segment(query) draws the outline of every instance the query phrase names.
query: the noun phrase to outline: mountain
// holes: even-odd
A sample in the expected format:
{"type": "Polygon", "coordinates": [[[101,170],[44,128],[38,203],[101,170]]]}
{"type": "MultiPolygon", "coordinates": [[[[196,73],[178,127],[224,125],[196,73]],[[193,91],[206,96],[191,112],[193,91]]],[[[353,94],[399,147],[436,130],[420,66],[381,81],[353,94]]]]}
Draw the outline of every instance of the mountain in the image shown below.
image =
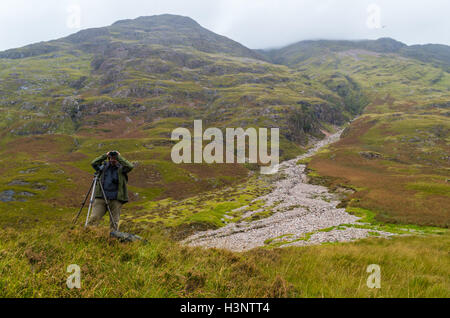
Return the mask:
{"type": "Polygon", "coordinates": [[[436,44],[420,45],[413,45],[409,46],[403,43],[390,38],[381,38],[377,40],[361,40],[357,41],[331,40],[301,41],[279,49],[263,50],[257,51],[274,63],[292,66],[300,63],[311,57],[332,53],[344,52],[350,50],[362,50],[379,53],[390,54],[396,54],[403,57],[413,58],[428,63],[433,63],[435,66],[444,68],[446,71],[450,71],[450,46],[436,44]]]}
{"type": "Polygon", "coordinates": [[[352,41],[304,41],[276,50],[251,50],[236,42],[206,30],[189,18],[170,14],[119,21],[108,27],[84,30],[64,38],[0,52],[0,264],[0,297],[378,297],[448,297],[449,196],[450,192],[450,83],[448,46],[434,44],[411,47],[392,39],[352,41]],[[280,160],[292,159],[310,151],[325,136],[344,129],[339,141],[322,149],[313,156],[288,162],[289,178],[284,174],[260,175],[258,164],[173,164],[171,132],[178,127],[193,129],[193,120],[202,118],[205,127],[280,128],[280,160]],[[105,227],[81,229],[71,223],[92,182],[91,160],[115,148],[136,167],[129,175],[129,203],[122,208],[121,231],[136,233],[148,240],[148,244],[122,244],[111,239],[105,227]],[[274,225],[261,247],[239,253],[218,249],[202,249],[184,245],[179,241],[196,232],[230,226],[236,235],[252,232],[271,217],[274,225]],[[371,289],[363,287],[367,264],[381,264],[383,273],[382,289],[371,289]],[[303,234],[299,238],[296,225],[290,233],[280,235],[278,224],[291,223],[294,208],[319,222],[297,223],[303,234]],[[78,264],[82,271],[82,289],[65,288],[67,264],[78,264]],[[360,224],[341,224],[323,212],[331,205],[338,219],[344,211],[362,218],[360,224]],[[381,232],[403,236],[378,237],[342,243],[362,233],[377,237],[381,232]],[[261,196],[276,193],[283,199],[265,203],[261,196]],[[327,235],[324,245],[308,246],[312,237],[319,243],[327,235]],[[331,192],[313,186],[305,182],[327,186],[331,192]],[[306,205],[289,199],[300,196],[306,205]],[[313,231],[318,223],[328,226],[313,231]]]}
{"type": "Polygon", "coordinates": [[[347,107],[353,104],[364,108],[363,114],[346,129],[342,139],[325,152],[312,159],[308,165],[313,181],[336,188],[345,185],[357,191],[342,204],[350,210],[355,208],[374,214],[379,221],[412,224],[448,226],[450,222],[448,199],[449,185],[450,150],[448,141],[450,134],[450,80],[448,70],[448,55],[450,47],[442,45],[408,46],[390,39],[382,39],[373,41],[303,41],[281,49],[265,52],[266,56],[275,63],[284,64],[319,81],[343,98],[347,107]],[[348,88],[356,85],[358,94],[348,92],[348,88]],[[359,105],[360,101],[367,101],[367,105],[359,105]]]}
{"type": "MultiPolygon", "coordinates": [[[[67,180],[74,180],[81,185],[78,191],[89,185],[90,160],[111,147],[121,149],[132,160],[139,161],[140,173],[131,180],[132,199],[143,202],[154,199],[187,197],[211,188],[217,188],[243,181],[250,171],[242,165],[203,165],[201,169],[194,165],[176,165],[170,160],[171,132],[175,127],[192,127],[194,119],[204,119],[204,125],[219,127],[281,127],[281,158],[291,158],[301,151],[311,135],[322,136],[321,130],[326,123],[342,124],[353,116],[349,112],[341,113],[345,108],[342,98],[320,84],[321,90],[310,90],[308,77],[293,75],[288,68],[266,62],[256,53],[233,41],[204,29],[191,19],[179,16],[163,15],[116,22],[109,27],[81,31],[65,38],[0,53],[0,133],[3,158],[15,162],[17,171],[39,168],[44,170],[39,182],[45,184],[46,191],[34,191],[32,199],[44,202],[49,195],[68,204],[77,205],[78,197],[70,195],[72,185],[67,180]],[[50,173],[44,164],[50,163],[61,175],[50,173]]],[[[22,175],[4,176],[5,191],[23,192],[18,186],[7,186],[22,175]]]]}
{"type": "MultiPolygon", "coordinates": [[[[354,108],[347,114],[342,113],[346,107],[341,98],[323,86],[320,91],[310,90],[307,77],[293,76],[288,68],[265,62],[260,55],[231,40],[208,31],[189,18],[169,15],[164,15],[120,21],[109,27],[85,30],[62,39],[33,45],[0,53],[4,64],[2,92],[4,105],[18,105],[22,113],[20,120],[14,120],[15,128],[9,131],[15,135],[28,135],[61,132],[75,132],[84,133],[88,130],[106,135],[103,128],[96,129],[89,118],[110,111],[121,111],[124,117],[139,115],[140,119],[149,122],[158,117],[191,117],[197,114],[213,123],[223,125],[232,123],[239,124],[260,123],[262,107],[268,115],[262,118],[270,125],[284,126],[284,136],[288,141],[307,142],[306,132],[321,135],[319,120],[342,124],[361,109],[354,108]],[[308,113],[303,124],[286,120],[285,110],[308,113]],[[25,119],[22,112],[47,114],[39,117],[30,115],[25,119]],[[23,65],[23,71],[18,70],[15,65],[23,65]]],[[[124,130],[119,128],[108,135],[121,134],[124,130]]],[[[287,152],[293,147],[285,147],[287,152]]]]}
{"type": "Polygon", "coordinates": [[[450,47],[446,45],[434,44],[428,44],[426,45],[414,45],[406,47],[402,50],[401,49],[401,54],[406,57],[414,58],[426,63],[432,63],[436,66],[444,69],[448,72],[450,72],[450,47]]]}
{"type": "Polygon", "coordinates": [[[108,27],[94,28],[80,31],[67,37],[58,40],[30,45],[19,49],[12,49],[0,53],[0,58],[18,59],[66,50],[80,50],[85,53],[106,54],[117,49],[127,50],[131,54],[145,54],[145,46],[158,45],[169,47],[191,47],[202,52],[213,53],[221,53],[236,56],[254,58],[261,58],[258,54],[238,43],[225,37],[214,33],[202,27],[191,18],[167,14],[157,16],[141,17],[131,20],[124,20],[118,21],[108,27]]]}

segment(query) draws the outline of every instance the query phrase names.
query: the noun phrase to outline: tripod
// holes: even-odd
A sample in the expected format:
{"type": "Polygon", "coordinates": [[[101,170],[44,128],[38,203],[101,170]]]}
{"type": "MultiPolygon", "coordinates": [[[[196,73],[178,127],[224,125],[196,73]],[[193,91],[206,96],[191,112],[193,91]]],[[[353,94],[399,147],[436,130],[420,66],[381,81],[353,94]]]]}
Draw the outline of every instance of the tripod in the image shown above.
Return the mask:
{"type": "Polygon", "coordinates": [[[87,214],[86,221],[84,227],[86,228],[88,224],[89,219],[95,197],[95,189],[98,182],[99,185],[101,190],[102,196],[106,204],[107,209],[109,213],[110,220],[116,230],[118,228],[113,217],[109,204],[109,202],[104,191],[101,179],[99,183],[99,178],[103,169],[101,169],[94,174],[94,178],[79,211],[75,218],[74,217],[73,224],[75,224],[76,223],[86,203],[89,196],[90,194],[90,201],[87,214]]]}

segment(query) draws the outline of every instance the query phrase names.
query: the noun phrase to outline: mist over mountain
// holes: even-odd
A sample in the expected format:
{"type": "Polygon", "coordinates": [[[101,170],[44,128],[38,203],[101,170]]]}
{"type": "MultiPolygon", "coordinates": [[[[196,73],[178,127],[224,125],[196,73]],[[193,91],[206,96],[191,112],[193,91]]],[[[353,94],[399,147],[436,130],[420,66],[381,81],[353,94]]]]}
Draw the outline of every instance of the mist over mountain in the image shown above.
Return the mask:
{"type": "Polygon", "coordinates": [[[268,57],[272,62],[292,66],[314,56],[341,52],[349,50],[363,50],[381,53],[388,53],[397,54],[401,56],[418,59],[423,62],[433,63],[439,67],[444,67],[448,72],[450,69],[450,46],[437,44],[417,45],[409,46],[403,43],[390,38],[381,38],[377,40],[361,40],[357,41],[339,40],[311,40],[298,42],[279,49],[263,50],[259,50],[260,53],[268,57]]]}

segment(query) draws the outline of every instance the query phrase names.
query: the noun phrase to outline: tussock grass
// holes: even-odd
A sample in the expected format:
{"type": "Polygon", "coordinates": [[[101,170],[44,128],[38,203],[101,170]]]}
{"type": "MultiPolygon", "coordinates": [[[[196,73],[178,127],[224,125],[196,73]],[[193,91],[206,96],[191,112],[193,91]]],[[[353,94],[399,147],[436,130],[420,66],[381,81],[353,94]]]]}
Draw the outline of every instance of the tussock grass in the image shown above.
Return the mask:
{"type": "Polygon", "coordinates": [[[25,223],[14,227],[8,226],[0,234],[0,297],[234,297],[450,297],[450,266],[447,251],[450,240],[448,232],[440,235],[397,237],[390,239],[369,238],[358,242],[277,249],[256,249],[243,253],[235,253],[224,250],[185,247],[169,239],[162,229],[155,227],[142,234],[150,243],[122,244],[108,238],[106,228],[92,228],[85,230],[79,227],[71,227],[65,222],[43,221],[34,225],[25,223]],[[81,269],[81,289],[70,290],[66,287],[67,267],[71,264],[78,264],[81,269]],[[378,264],[381,268],[381,289],[369,289],[366,285],[367,276],[366,269],[369,264],[378,264]]]}

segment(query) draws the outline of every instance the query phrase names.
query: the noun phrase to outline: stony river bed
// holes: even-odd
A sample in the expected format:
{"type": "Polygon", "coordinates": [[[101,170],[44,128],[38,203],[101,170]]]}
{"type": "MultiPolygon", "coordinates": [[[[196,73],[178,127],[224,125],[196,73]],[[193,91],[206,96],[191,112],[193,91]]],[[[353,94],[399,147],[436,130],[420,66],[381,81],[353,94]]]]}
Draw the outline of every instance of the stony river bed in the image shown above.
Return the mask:
{"type": "MultiPolygon", "coordinates": [[[[374,235],[382,237],[390,237],[392,233],[361,227],[360,218],[350,214],[343,208],[336,208],[340,201],[336,194],[332,193],[324,186],[309,184],[305,170],[306,166],[302,164],[297,164],[298,161],[312,156],[322,148],[338,140],[343,130],[339,131],[317,142],[304,154],[294,159],[280,163],[278,173],[284,176],[275,182],[270,193],[256,199],[265,201],[264,206],[258,210],[244,212],[242,219],[248,219],[252,215],[264,209],[271,209],[274,214],[263,219],[252,221],[243,221],[235,223],[229,223],[225,226],[217,229],[199,232],[185,239],[183,243],[193,246],[198,246],[222,248],[235,251],[243,251],[262,246],[286,246],[319,244],[327,242],[341,242],[359,239],[374,235]]],[[[246,206],[238,208],[245,211],[246,206]]]]}

